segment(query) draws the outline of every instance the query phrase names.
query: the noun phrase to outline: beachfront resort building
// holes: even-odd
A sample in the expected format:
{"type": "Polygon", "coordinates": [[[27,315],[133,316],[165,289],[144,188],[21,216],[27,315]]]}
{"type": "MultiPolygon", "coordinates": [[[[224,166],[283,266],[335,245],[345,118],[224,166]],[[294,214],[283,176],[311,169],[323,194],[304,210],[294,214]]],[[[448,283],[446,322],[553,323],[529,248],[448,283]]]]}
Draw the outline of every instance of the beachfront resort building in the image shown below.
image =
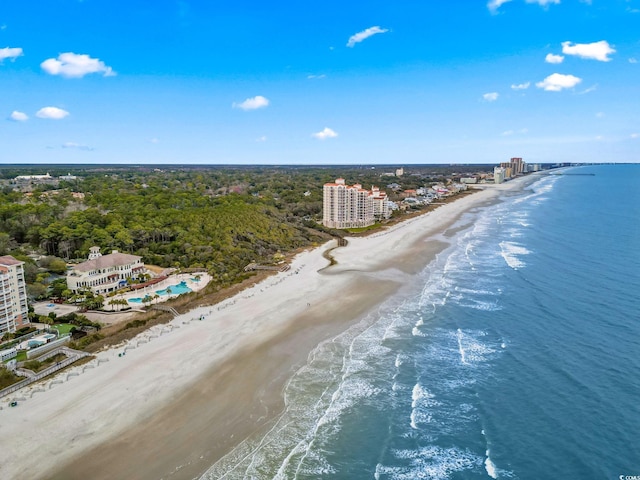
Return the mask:
{"type": "Polygon", "coordinates": [[[87,261],[73,266],[67,273],[67,284],[69,289],[75,293],[81,290],[89,289],[95,294],[103,294],[115,291],[127,285],[127,279],[146,273],[145,267],[140,256],[121,253],[116,250],[106,255],[101,255],[99,247],[91,247],[89,256],[87,261]]]}
{"type": "Polygon", "coordinates": [[[506,169],[502,167],[494,167],[494,183],[499,184],[504,182],[505,181],[506,173],[506,169]]]}
{"type": "Polygon", "coordinates": [[[323,225],[329,228],[358,228],[372,225],[376,219],[389,218],[390,214],[389,202],[385,192],[380,191],[377,187],[372,187],[372,190],[363,189],[361,184],[347,185],[344,179],[339,178],[333,183],[326,183],[323,188],[323,225]]]}
{"type": "Polygon", "coordinates": [[[509,162],[502,162],[499,166],[505,169],[505,180],[516,176],[521,175],[527,172],[527,165],[522,158],[518,157],[512,157],[509,162]]]}
{"type": "Polygon", "coordinates": [[[11,256],[0,256],[0,336],[8,332],[14,332],[28,323],[28,312],[26,286],[23,266],[24,262],[18,260],[11,256]]]}

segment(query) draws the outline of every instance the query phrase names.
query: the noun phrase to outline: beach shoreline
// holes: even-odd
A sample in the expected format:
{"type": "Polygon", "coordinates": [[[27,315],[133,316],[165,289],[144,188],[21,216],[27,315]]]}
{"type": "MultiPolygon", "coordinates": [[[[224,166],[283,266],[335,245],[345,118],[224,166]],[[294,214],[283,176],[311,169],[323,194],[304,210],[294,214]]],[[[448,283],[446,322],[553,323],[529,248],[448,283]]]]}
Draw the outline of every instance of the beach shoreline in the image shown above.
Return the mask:
{"type": "Polygon", "coordinates": [[[0,465],[1,478],[108,478],[171,479],[199,477],[207,468],[247,437],[263,428],[283,410],[282,392],[287,381],[317,344],[341,333],[398,290],[448,245],[440,236],[466,211],[495,202],[502,192],[519,191],[540,177],[534,174],[500,185],[492,186],[368,237],[350,238],[348,246],[331,251],[337,263],[329,268],[323,254],[333,242],[296,256],[289,272],[280,273],[214,307],[200,307],[130,341],[124,357],[124,347],[100,352],[94,367],[67,378],[60,384],[50,381],[43,391],[21,392],[26,400],[17,408],[0,410],[0,428],[12,441],[3,452],[9,460],[0,465]]]}

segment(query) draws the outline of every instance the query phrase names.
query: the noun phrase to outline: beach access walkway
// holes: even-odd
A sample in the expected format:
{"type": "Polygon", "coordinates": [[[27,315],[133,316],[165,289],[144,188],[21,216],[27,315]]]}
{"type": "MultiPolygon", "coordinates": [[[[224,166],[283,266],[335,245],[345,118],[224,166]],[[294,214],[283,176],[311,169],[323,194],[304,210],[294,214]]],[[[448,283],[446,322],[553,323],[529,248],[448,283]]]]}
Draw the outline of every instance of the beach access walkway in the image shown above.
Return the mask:
{"type": "Polygon", "coordinates": [[[24,369],[18,368],[17,373],[27,377],[25,379],[1,390],[0,391],[0,398],[7,396],[52,374],[85,357],[91,356],[91,354],[66,347],[60,347],[44,354],[36,359],[42,361],[59,354],[64,354],[67,358],[61,362],[59,362],[37,373],[24,369]]]}

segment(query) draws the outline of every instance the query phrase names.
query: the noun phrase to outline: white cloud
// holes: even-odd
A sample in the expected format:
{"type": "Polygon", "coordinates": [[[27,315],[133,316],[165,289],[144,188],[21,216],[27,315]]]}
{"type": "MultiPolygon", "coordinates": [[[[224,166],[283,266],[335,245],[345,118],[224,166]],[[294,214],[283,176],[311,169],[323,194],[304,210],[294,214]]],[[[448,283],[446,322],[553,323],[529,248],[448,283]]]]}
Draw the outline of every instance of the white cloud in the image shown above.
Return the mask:
{"type": "Polygon", "coordinates": [[[256,142],[266,142],[267,140],[267,136],[264,135],[259,137],[256,140],[256,142]]]}
{"type": "Polygon", "coordinates": [[[246,111],[251,110],[259,109],[260,108],[267,107],[270,103],[268,99],[259,95],[254,97],[246,99],[246,100],[240,103],[233,103],[232,106],[234,108],[238,108],[246,111]]]}
{"type": "Polygon", "coordinates": [[[523,128],[516,131],[512,130],[510,130],[505,131],[500,135],[505,136],[510,136],[516,134],[524,134],[528,133],[528,129],[527,128],[523,128]]]}
{"type": "Polygon", "coordinates": [[[161,141],[158,138],[154,137],[148,140],[148,141],[153,144],[157,144],[161,141]]]}
{"type": "Polygon", "coordinates": [[[578,92],[577,93],[581,95],[586,94],[592,92],[596,90],[598,85],[596,84],[582,91],[578,92]]]}
{"type": "Polygon", "coordinates": [[[605,113],[603,112],[598,112],[597,114],[596,112],[596,117],[599,118],[603,118],[605,117],[605,113]]]}
{"type": "Polygon", "coordinates": [[[559,64],[563,62],[564,58],[565,57],[561,55],[557,55],[549,53],[550,54],[547,54],[545,58],[545,62],[553,64],[559,64]]]}
{"type": "Polygon", "coordinates": [[[512,0],[490,0],[487,4],[487,8],[493,13],[495,14],[500,7],[502,5],[511,1],[512,0]]]}
{"type": "Polygon", "coordinates": [[[49,119],[53,119],[57,120],[62,119],[69,115],[69,112],[59,108],[55,107],[44,107],[39,110],[36,114],[37,118],[49,119]]]}
{"type": "Polygon", "coordinates": [[[511,87],[514,90],[521,90],[528,89],[530,85],[530,82],[524,82],[526,83],[518,84],[512,84],[511,87]]]}
{"type": "Polygon", "coordinates": [[[9,118],[14,121],[23,122],[29,119],[28,115],[22,112],[18,111],[13,111],[10,116],[9,118]]]}
{"type": "Polygon", "coordinates": [[[567,75],[557,73],[547,76],[543,81],[536,83],[537,88],[542,88],[546,91],[561,91],[561,90],[574,87],[582,81],[582,79],[571,75],[567,75]]]}
{"type": "Polygon", "coordinates": [[[86,145],[80,144],[73,142],[67,142],[63,144],[62,143],[62,148],[67,149],[76,149],[86,151],[90,151],[95,150],[91,147],[86,145]]]}
{"type": "Polygon", "coordinates": [[[635,139],[640,138],[640,134],[638,133],[632,133],[630,136],[630,138],[635,139]]]}
{"type": "Polygon", "coordinates": [[[628,62],[632,64],[637,64],[638,62],[639,61],[635,58],[630,58],[629,57],[628,62]]]}
{"type": "Polygon", "coordinates": [[[562,42],[562,53],[569,55],[575,55],[581,58],[598,60],[599,61],[607,62],[612,59],[607,56],[616,52],[608,43],[609,42],[603,40],[587,44],[572,44],[572,42],[562,42]]]}
{"type": "Polygon", "coordinates": [[[48,59],[41,63],[41,68],[46,72],[52,75],[60,75],[67,78],[80,78],[88,74],[95,73],[101,73],[105,76],[115,76],[116,74],[111,67],[106,66],[104,62],[96,58],[92,58],[85,54],[77,54],[70,52],[59,54],[58,59],[52,58],[48,59]]]}
{"type": "Polygon", "coordinates": [[[16,48],[6,47],[4,48],[0,48],[0,62],[1,62],[5,59],[9,58],[13,60],[18,57],[23,55],[23,50],[24,49],[15,47],[16,48]]]}
{"type": "Polygon", "coordinates": [[[493,92],[489,93],[483,94],[483,98],[485,101],[492,102],[497,100],[499,96],[499,93],[495,92],[493,92]]]}
{"type": "Polygon", "coordinates": [[[350,37],[347,43],[347,47],[354,47],[356,43],[359,43],[370,37],[374,35],[388,32],[388,29],[383,29],[378,26],[373,26],[355,34],[350,37]]]}
{"type": "Polygon", "coordinates": [[[322,79],[326,78],[326,75],[324,74],[314,75],[316,74],[309,74],[307,77],[307,79],[322,79]]]}
{"type": "Polygon", "coordinates": [[[548,6],[550,4],[560,4],[560,0],[526,0],[526,4],[527,3],[533,4],[534,3],[544,7],[548,6]]]}
{"type": "Polygon", "coordinates": [[[331,128],[325,127],[322,131],[315,133],[311,134],[313,135],[311,136],[320,140],[324,140],[328,138],[334,138],[338,136],[338,134],[333,130],[331,128]]]}

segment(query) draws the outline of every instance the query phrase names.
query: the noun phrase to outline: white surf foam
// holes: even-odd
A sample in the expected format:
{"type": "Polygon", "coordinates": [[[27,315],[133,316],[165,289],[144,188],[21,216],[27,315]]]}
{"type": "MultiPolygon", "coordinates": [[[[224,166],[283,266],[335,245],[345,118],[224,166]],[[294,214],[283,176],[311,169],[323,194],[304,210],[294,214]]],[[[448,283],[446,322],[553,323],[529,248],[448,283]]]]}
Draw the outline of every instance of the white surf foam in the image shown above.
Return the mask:
{"type": "Polygon", "coordinates": [[[393,480],[408,480],[425,479],[442,480],[450,478],[453,473],[477,468],[482,465],[482,459],[468,450],[462,450],[454,447],[444,448],[433,446],[428,446],[413,450],[393,450],[395,458],[406,463],[406,466],[385,466],[380,464],[375,468],[379,479],[382,475],[393,480]]]}
{"type": "Polygon", "coordinates": [[[489,450],[486,450],[485,468],[487,473],[491,478],[496,479],[498,478],[497,469],[495,465],[491,459],[489,450]]]}
{"type": "Polygon", "coordinates": [[[523,267],[527,264],[519,257],[532,253],[521,245],[517,244],[513,242],[508,242],[504,241],[500,242],[501,254],[508,266],[515,270],[523,267]]]}
{"type": "Polygon", "coordinates": [[[461,329],[457,329],[457,338],[459,351],[460,355],[461,363],[467,365],[468,363],[466,359],[466,352],[462,344],[462,334],[463,336],[461,329]]]}

